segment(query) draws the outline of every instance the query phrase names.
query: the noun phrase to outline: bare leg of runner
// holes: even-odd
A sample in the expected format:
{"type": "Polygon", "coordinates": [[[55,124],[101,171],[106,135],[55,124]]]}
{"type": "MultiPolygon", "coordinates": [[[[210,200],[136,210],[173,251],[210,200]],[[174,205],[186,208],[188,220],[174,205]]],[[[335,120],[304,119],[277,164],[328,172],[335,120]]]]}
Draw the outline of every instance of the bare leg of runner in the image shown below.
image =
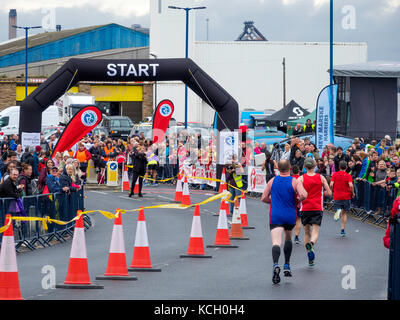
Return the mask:
{"type": "Polygon", "coordinates": [[[345,210],[343,209],[342,208],[341,215],[341,233],[342,237],[345,237],[345,229],[347,221],[347,214],[345,210]]]}

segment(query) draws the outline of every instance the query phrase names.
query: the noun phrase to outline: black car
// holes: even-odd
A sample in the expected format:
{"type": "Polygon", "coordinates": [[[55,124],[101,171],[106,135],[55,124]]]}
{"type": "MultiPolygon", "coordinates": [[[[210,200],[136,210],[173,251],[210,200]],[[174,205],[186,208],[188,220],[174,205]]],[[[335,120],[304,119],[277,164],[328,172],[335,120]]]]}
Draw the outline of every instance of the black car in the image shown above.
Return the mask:
{"type": "Polygon", "coordinates": [[[106,116],[108,117],[104,117],[102,124],[108,130],[109,134],[110,137],[115,138],[127,138],[130,134],[131,130],[133,126],[133,123],[129,117],[125,116],[106,116]]]}

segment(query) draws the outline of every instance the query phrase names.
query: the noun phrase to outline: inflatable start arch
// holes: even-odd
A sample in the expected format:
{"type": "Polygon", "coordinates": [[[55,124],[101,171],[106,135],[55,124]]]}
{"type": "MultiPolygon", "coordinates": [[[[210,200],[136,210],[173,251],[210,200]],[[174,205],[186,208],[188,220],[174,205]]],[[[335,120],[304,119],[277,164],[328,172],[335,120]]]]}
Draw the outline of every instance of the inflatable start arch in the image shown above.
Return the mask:
{"type": "Polygon", "coordinates": [[[40,132],[42,112],[53,103],[79,81],[160,81],[179,80],[183,82],[218,113],[217,130],[228,129],[232,131],[239,127],[239,114],[238,105],[234,98],[190,59],[81,59],[73,58],[68,61],[28,96],[21,104],[19,133],[26,132],[40,132]]]}

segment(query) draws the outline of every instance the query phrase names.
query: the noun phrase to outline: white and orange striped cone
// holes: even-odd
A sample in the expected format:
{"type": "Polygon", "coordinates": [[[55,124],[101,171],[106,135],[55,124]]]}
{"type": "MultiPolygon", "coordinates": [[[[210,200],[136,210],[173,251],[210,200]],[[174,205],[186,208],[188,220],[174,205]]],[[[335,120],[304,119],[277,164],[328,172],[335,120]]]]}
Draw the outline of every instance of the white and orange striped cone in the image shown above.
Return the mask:
{"type": "Polygon", "coordinates": [[[143,207],[140,207],[138,218],[133,255],[130,267],[129,266],[128,271],[140,271],[159,272],[162,270],[158,268],[153,268],[150,257],[150,253],[147,232],[145,217],[143,207]]]}
{"type": "Polygon", "coordinates": [[[239,212],[239,205],[238,198],[235,198],[235,202],[234,209],[232,217],[231,227],[229,237],[234,240],[249,240],[249,238],[244,236],[242,227],[241,222],[241,218],[239,212]]]}
{"type": "Polygon", "coordinates": [[[188,183],[187,178],[185,175],[184,186],[183,185],[182,199],[181,204],[186,205],[191,205],[190,195],[188,183]]]}
{"type": "Polygon", "coordinates": [[[138,180],[136,180],[133,193],[135,194],[139,194],[139,178],[136,179],[138,180]]]}
{"type": "Polygon", "coordinates": [[[182,200],[182,190],[183,192],[182,185],[181,176],[179,172],[178,177],[176,184],[176,188],[174,201],[181,202],[182,200]]]}
{"type": "Polygon", "coordinates": [[[8,213],[6,216],[5,225],[10,224],[8,228],[3,234],[1,246],[0,257],[0,300],[23,300],[20,290],[19,279],[17,267],[17,263],[14,239],[13,228],[11,217],[8,213]]]}
{"type": "Polygon", "coordinates": [[[193,218],[192,222],[191,233],[190,237],[189,246],[186,254],[179,256],[182,258],[212,258],[212,256],[205,254],[202,232],[199,205],[196,204],[193,218]]]}
{"type": "Polygon", "coordinates": [[[128,173],[127,168],[128,167],[124,166],[124,170],[122,176],[122,184],[121,186],[122,190],[120,191],[130,191],[130,187],[128,173]]]}
{"type": "Polygon", "coordinates": [[[124,240],[123,228],[122,221],[122,214],[120,210],[121,209],[117,209],[117,217],[115,218],[110,247],[107,267],[106,271],[103,276],[97,276],[95,280],[137,280],[137,277],[131,276],[128,272],[125,249],[124,240]]]}
{"type": "Polygon", "coordinates": [[[245,196],[245,194],[246,193],[242,192],[241,199],[240,198],[239,212],[241,219],[242,228],[245,229],[255,229],[255,227],[251,226],[248,225],[247,212],[245,196]]]}
{"type": "Polygon", "coordinates": [[[221,198],[220,208],[218,214],[213,214],[213,216],[219,216],[223,211],[227,216],[229,213],[229,205],[225,200],[224,198],[221,198]]]}
{"type": "Polygon", "coordinates": [[[227,220],[227,212],[221,208],[220,212],[218,222],[216,237],[213,245],[207,245],[207,247],[212,248],[218,247],[219,248],[238,248],[238,246],[236,245],[232,245],[229,238],[229,232],[227,220]]]}
{"type": "Polygon", "coordinates": [[[76,221],[74,231],[67,274],[66,279],[63,284],[56,285],[56,288],[77,289],[103,289],[104,286],[94,284],[90,280],[88,268],[88,264],[86,251],[85,230],[83,220],[83,215],[80,214],[80,209],[77,215],[79,217],[76,221]]]}
{"type": "Polygon", "coordinates": [[[225,173],[225,169],[224,167],[221,175],[221,181],[223,182],[220,182],[219,189],[218,193],[224,192],[222,191],[227,190],[226,177],[225,173]]]}

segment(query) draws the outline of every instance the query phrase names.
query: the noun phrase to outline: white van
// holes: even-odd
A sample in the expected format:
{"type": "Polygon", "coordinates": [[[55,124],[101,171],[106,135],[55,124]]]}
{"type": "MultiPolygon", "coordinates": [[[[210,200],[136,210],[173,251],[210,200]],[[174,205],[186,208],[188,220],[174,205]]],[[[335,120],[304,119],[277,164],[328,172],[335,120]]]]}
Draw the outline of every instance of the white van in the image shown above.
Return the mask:
{"type": "MultiPolygon", "coordinates": [[[[19,134],[19,118],[20,106],[12,106],[5,109],[0,112],[0,131],[4,133],[4,135],[19,134]]],[[[59,126],[59,114],[57,106],[53,105],[48,107],[42,114],[42,130],[47,127],[55,126],[59,126]]]]}

